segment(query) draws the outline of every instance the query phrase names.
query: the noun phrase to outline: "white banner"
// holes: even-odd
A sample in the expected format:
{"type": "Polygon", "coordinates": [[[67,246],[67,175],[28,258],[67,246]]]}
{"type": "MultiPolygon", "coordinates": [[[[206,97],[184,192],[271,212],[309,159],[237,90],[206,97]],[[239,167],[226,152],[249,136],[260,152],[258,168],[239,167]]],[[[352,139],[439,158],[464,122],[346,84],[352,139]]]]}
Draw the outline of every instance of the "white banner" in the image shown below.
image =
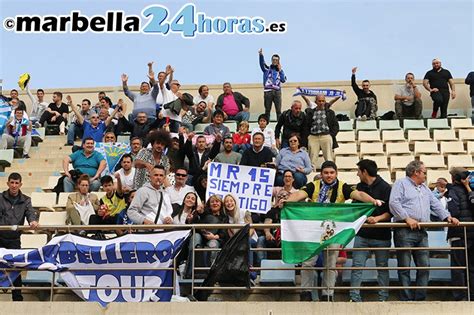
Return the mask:
{"type": "Polygon", "coordinates": [[[245,210],[256,213],[264,214],[271,209],[272,201],[271,203],[274,182],[276,171],[273,169],[229,164],[225,164],[212,162],[208,166],[208,178],[206,196],[206,200],[213,195],[218,195],[223,198],[228,194],[232,194],[237,200],[239,208],[245,210]]]}
{"type": "MultiPolygon", "coordinates": [[[[0,267],[6,268],[19,267],[34,270],[44,270],[59,271],[62,278],[69,287],[80,287],[85,289],[73,291],[84,300],[98,302],[102,305],[112,302],[170,301],[172,294],[172,290],[159,290],[158,287],[173,287],[173,270],[157,270],[157,268],[166,268],[172,266],[174,257],[178,254],[190,231],[185,230],[163,233],[141,234],[129,234],[109,240],[95,240],[69,234],[54,238],[42,248],[30,250],[18,250],[0,249],[0,267]],[[91,289],[95,287],[124,287],[124,289],[91,289]],[[150,287],[155,289],[129,289],[134,287],[150,287]]],[[[9,281],[0,281],[0,285],[9,286],[9,281]]],[[[13,280],[17,272],[13,272],[8,277],[13,280]]]]}

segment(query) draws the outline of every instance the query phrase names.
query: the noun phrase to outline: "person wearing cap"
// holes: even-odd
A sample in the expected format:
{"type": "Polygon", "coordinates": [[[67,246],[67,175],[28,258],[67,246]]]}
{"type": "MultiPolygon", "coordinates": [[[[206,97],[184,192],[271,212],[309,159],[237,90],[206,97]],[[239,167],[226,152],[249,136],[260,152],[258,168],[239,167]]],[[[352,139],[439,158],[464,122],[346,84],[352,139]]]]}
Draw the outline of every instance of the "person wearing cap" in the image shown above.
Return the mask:
{"type": "Polygon", "coordinates": [[[233,151],[233,145],[234,147],[233,139],[231,135],[228,135],[224,137],[223,148],[224,146],[224,151],[220,153],[215,157],[214,162],[239,165],[242,157],[240,153],[233,151]]]}
{"type": "Polygon", "coordinates": [[[264,146],[264,134],[261,132],[255,132],[252,137],[252,147],[244,151],[239,165],[243,165],[259,167],[263,167],[267,166],[267,163],[272,163],[273,159],[273,153],[268,147],[264,146]]]}
{"type": "MultiPolygon", "coordinates": [[[[338,173],[336,164],[331,161],[325,161],[321,166],[321,178],[309,183],[298,191],[293,193],[288,197],[287,201],[292,202],[298,202],[303,201],[309,198],[311,202],[326,203],[344,203],[350,199],[373,204],[377,206],[381,206],[383,202],[375,199],[366,193],[355,189],[337,178],[338,173]]],[[[301,287],[310,287],[314,286],[314,270],[301,270],[301,287]]],[[[337,270],[330,270],[323,273],[322,287],[335,287],[337,270]]],[[[335,268],[339,252],[335,249],[334,251],[324,252],[324,262],[328,268],[335,268]]],[[[334,289],[323,289],[322,294],[321,301],[333,300],[334,289]]],[[[312,301],[312,296],[311,291],[304,290],[300,295],[300,301],[312,301]]],[[[313,267],[318,259],[317,255],[302,263],[304,267],[313,267]]],[[[328,248],[339,248],[340,244],[330,244],[328,248]]]]}
{"type": "MultiPolygon", "coordinates": [[[[474,229],[467,227],[467,241],[464,236],[464,229],[459,227],[449,227],[447,235],[449,241],[452,247],[467,247],[467,250],[452,250],[450,254],[451,266],[456,267],[466,267],[466,251],[468,261],[469,283],[467,283],[467,273],[465,269],[455,269],[451,270],[452,286],[469,286],[469,293],[471,302],[474,298],[474,229]]],[[[474,222],[474,193],[471,188],[469,181],[470,172],[463,168],[457,167],[451,169],[450,173],[452,177],[452,182],[448,194],[448,210],[452,216],[456,217],[462,222],[474,222]]],[[[463,300],[466,301],[468,296],[466,290],[452,290],[453,298],[457,301],[463,300]]]]}
{"type": "Polygon", "coordinates": [[[250,100],[239,92],[234,92],[230,83],[227,82],[223,84],[223,93],[218,97],[216,105],[216,110],[222,110],[224,113],[224,120],[235,120],[238,122],[244,121],[248,121],[250,117],[249,109],[250,105],[250,100]]]}
{"type": "MultiPolygon", "coordinates": [[[[459,221],[448,212],[425,184],[427,171],[425,166],[422,161],[415,160],[409,163],[405,169],[406,177],[396,181],[392,187],[389,202],[389,207],[393,217],[393,221],[407,224],[407,228],[395,228],[393,237],[395,247],[428,247],[428,234],[425,228],[420,227],[420,223],[425,222],[430,222],[431,209],[441,219],[458,226],[459,221]]],[[[401,286],[406,287],[406,289],[400,291],[400,299],[403,301],[422,301],[426,299],[426,289],[418,289],[414,292],[409,289],[411,282],[410,270],[406,269],[404,270],[398,270],[398,276],[401,286]]],[[[419,250],[409,251],[397,250],[398,267],[410,267],[412,254],[417,267],[429,267],[429,251],[425,250],[419,250]]],[[[416,274],[416,286],[427,287],[429,280],[429,270],[423,270],[419,269],[416,274]]]]}
{"type": "Polygon", "coordinates": [[[447,118],[447,112],[450,95],[452,99],[456,99],[456,94],[454,81],[450,71],[441,67],[441,60],[437,58],[432,60],[432,69],[427,72],[426,73],[423,80],[423,85],[427,91],[429,91],[431,97],[433,101],[433,109],[432,113],[431,118],[436,118],[439,110],[441,111],[440,118],[447,118]]]}
{"type": "Polygon", "coordinates": [[[228,127],[223,124],[225,113],[221,110],[216,110],[213,114],[213,122],[204,129],[203,133],[206,135],[212,135],[217,136],[215,135],[219,134],[223,137],[230,135],[231,135],[230,130],[228,127]]]}
{"type": "Polygon", "coordinates": [[[159,89],[157,82],[155,80],[153,71],[148,73],[148,77],[152,86],[150,90],[150,83],[143,81],[140,85],[140,93],[130,92],[128,85],[128,75],[124,74],[123,73],[121,77],[123,90],[125,94],[133,103],[133,109],[132,114],[133,118],[136,118],[137,114],[141,112],[145,112],[150,118],[156,119],[156,99],[159,89]]]}

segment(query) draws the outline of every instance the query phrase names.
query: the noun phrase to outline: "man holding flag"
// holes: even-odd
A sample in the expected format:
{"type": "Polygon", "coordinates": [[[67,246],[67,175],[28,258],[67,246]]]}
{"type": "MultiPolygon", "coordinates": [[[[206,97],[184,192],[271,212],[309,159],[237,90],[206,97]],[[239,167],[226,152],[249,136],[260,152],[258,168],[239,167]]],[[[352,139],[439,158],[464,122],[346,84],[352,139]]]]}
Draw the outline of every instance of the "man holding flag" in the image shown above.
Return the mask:
{"type": "MultiPolygon", "coordinates": [[[[341,204],[337,206],[320,205],[319,209],[315,209],[315,206],[297,205],[286,205],[281,217],[282,223],[282,241],[283,261],[290,263],[303,262],[303,267],[314,267],[319,253],[324,247],[335,248],[346,245],[354,237],[361,225],[365,222],[366,216],[372,212],[373,208],[366,205],[344,205],[345,201],[349,199],[357,200],[366,203],[371,203],[376,206],[381,206],[382,202],[373,198],[364,192],[355,190],[337,178],[337,165],[331,161],[325,161],[321,167],[321,179],[308,184],[298,191],[290,195],[287,201],[302,201],[309,197],[312,202],[324,204],[341,204]],[[299,257],[290,257],[291,254],[298,252],[299,257]],[[302,207],[306,209],[297,209],[302,207]]],[[[301,270],[301,287],[314,287],[314,270],[301,270]]],[[[337,270],[330,270],[323,275],[322,286],[327,287],[335,287],[337,270]]],[[[324,265],[328,268],[335,268],[338,255],[337,249],[324,254],[324,265]]],[[[334,289],[323,289],[321,300],[333,301],[334,289]]],[[[311,291],[303,291],[300,296],[300,301],[312,301],[311,291]]]]}

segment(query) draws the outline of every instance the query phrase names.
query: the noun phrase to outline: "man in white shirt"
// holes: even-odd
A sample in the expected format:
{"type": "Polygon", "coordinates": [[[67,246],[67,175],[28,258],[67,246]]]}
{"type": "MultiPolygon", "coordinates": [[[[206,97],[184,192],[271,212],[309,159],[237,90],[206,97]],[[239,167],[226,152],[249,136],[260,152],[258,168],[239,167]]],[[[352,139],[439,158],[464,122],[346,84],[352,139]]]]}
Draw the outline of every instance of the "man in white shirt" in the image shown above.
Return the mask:
{"type": "Polygon", "coordinates": [[[414,81],[414,73],[407,73],[405,77],[405,84],[399,87],[394,97],[395,103],[395,109],[396,117],[401,120],[406,118],[422,119],[422,109],[423,107],[421,97],[421,92],[417,87],[414,81]]]}
{"type": "Polygon", "coordinates": [[[183,168],[178,168],[175,172],[175,184],[171,186],[166,187],[165,191],[167,192],[171,201],[171,204],[177,204],[182,205],[185,195],[189,192],[195,192],[195,189],[191,186],[185,184],[188,178],[188,173],[187,169],[183,168]]]}
{"type": "Polygon", "coordinates": [[[123,193],[127,194],[128,193],[134,188],[134,181],[133,181],[135,174],[135,169],[133,166],[133,159],[131,154],[125,154],[122,156],[121,163],[121,168],[114,174],[119,174],[120,176],[120,180],[122,185],[122,189],[123,193]]]}
{"type": "Polygon", "coordinates": [[[214,105],[214,98],[213,96],[209,94],[209,87],[206,85],[201,85],[198,90],[198,92],[199,94],[195,96],[193,100],[194,104],[198,104],[199,102],[204,101],[213,111],[214,105]]]}
{"type": "Polygon", "coordinates": [[[41,116],[44,112],[48,106],[49,104],[48,102],[44,101],[44,90],[42,89],[38,89],[36,93],[37,98],[35,99],[31,91],[30,90],[28,84],[26,87],[27,96],[28,95],[30,99],[32,104],[32,108],[30,114],[30,120],[34,125],[36,127],[40,127],[39,122],[39,120],[41,116]]]}

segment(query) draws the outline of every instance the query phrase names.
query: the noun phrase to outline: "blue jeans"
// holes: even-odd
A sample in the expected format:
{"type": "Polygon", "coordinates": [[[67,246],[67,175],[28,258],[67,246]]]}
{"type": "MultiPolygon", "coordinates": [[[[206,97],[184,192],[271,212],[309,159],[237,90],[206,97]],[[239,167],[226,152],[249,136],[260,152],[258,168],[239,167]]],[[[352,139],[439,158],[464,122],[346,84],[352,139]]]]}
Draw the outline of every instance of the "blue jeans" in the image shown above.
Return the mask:
{"type": "Polygon", "coordinates": [[[233,151],[237,152],[241,154],[243,154],[243,152],[249,148],[251,148],[251,144],[234,144],[233,147],[233,151]]]}
{"type": "Polygon", "coordinates": [[[229,115],[228,116],[228,120],[234,120],[238,122],[239,124],[242,121],[248,121],[250,117],[250,113],[248,112],[242,111],[238,113],[236,113],[238,114],[233,116],[229,115]]]}
{"type": "MultiPolygon", "coordinates": [[[[362,248],[369,247],[374,248],[387,247],[391,247],[391,240],[381,240],[366,238],[356,235],[353,248],[362,248]]],[[[352,267],[364,267],[371,251],[353,251],[352,256],[352,267]]],[[[376,267],[388,267],[389,252],[388,250],[375,250],[376,267]]],[[[389,286],[389,270],[377,270],[377,281],[379,286],[384,287],[389,286]]],[[[363,270],[352,270],[351,275],[351,287],[361,287],[363,270]]],[[[361,302],[360,290],[354,289],[350,291],[350,297],[353,302],[361,302]]],[[[382,289],[378,291],[378,301],[386,301],[389,295],[388,290],[382,289]]]]}
{"type": "MultiPolygon", "coordinates": [[[[262,260],[265,259],[265,251],[260,251],[254,252],[250,251],[249,256],[249,265],[260,267],[261,263],[262,260]],[[255,255],[255,260],[254,258],[255,255]]],[[[265,236],[261,235],[262,236],[258,236],[257,240],[252,239],[251,236],[249,239],[251,249],[252,248],[264,248],[265,246],[265,236]]]]}
{"type": "Polygon", "coordinates": [[[67,143],[70,144],[74,144],[75,139],[76,137],[81,138],[82,138],[84,132],[82,126],[75,123],[72,123],[68,129],[67,136],[67,143]]]}
{"type": "MultiPolygon", "coordinates": [[[[394,241],[395,247],[428,247],[428,236],[426,230],[411,230],[408,228],[398,228],[394,230],[394,241]]],[[[413,251],[406,251],[397,251],[398,267],[409,267],[411,263],[411,256],[413,256],[414,262],[417,267],[429,267],[429,250],[419,250],[413,251]]],[[[426,290],[422,290],[420,289],[413,292],[413,290],[406,289],[400,291],[400,299],[403,301],[422,301],[426,299],[426,290]]],[[[417,270],[416,275],[416,286],[427,286],[429,281],[429,270],[417,270]]],[[[410,270],[398,270],[398,275],[401,286],[408,287],[411,285],[410,270]]]]}
{"type": "MultiPolygon", "coordinates": [[[[293,174],[294,178],[294,183],[293,185],[296,189],[300,189],[302,187],[307,183],[307,179],[306,175],[300,172],[295,171],[293,174]]],[[[276,176],[275,181],[275,186],[284,186],[284,182],[283,180],[284,178],[282,173],[278,173],[276,176]]]]}
{"type": "MultiPolygon", "coordinates": [[[[75,184],[69,177],[65,177],[63,183],[64,192],[74,192],[75,184]]],[[[99,180],[95,180],[90,183],[90,191],[99,191],[101,184],[99,180]]]]}
{"type": "MultiPolygon", "coordinates": [[[[219,248],[220,248],[220,242],[217,240],[206,240],[201,234],[197,233],[195,233],[193,241],[194,248],[198,247],[219,248]]],[[[211,251],[209,252],[203,252],[204,257],[206,262],[208,266],[211,266],[216,258],[219,252],[217,251],[211,251]],[[210,260],[209,258],[210,255],[210,260]]]]}

